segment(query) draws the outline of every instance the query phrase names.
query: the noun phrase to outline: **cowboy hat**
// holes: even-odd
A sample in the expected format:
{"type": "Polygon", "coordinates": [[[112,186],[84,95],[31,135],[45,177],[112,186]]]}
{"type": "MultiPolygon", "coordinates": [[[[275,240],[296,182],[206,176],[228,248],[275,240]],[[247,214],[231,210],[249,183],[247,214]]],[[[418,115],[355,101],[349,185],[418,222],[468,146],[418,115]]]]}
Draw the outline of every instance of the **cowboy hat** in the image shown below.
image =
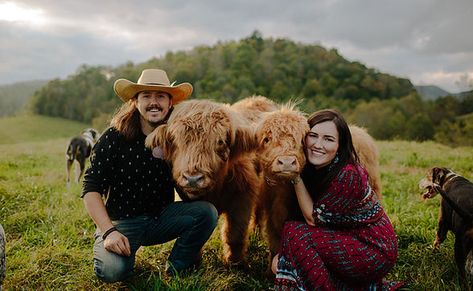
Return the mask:
{"type": "Polygon", "coordinates": [[[146,91],[160,91],[165,92],[171,95],[174,105],[186,99],[191,95],[193,88],[190,83],[183,83],[174,86],[174,82],[171,84],[165,71],[158,69],[146,69],[142,71],[141,75],[136,83],[130,81],[125,79],[119,79],[114,82],[114,92],[119,96],[122,101],[126,102],[136,96],[139,92],[146,91]]]}

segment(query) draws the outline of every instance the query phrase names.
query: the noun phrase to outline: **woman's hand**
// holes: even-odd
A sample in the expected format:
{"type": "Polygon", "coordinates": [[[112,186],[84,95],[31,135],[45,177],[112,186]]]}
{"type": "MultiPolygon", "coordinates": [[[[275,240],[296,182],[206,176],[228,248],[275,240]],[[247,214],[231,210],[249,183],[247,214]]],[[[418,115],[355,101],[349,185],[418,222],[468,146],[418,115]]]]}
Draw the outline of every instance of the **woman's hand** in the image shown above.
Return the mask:
{"type": "Polygon", "coordinates": [[[279,254],[277,254],[273,257],[271,267],[272,272],[276,275],[277,273],[277,267],[279,258],[279,254]]]}
{"type": "Polygon", "coordinates": [[[308,225],[314,226],[315,224],[314,219],[312,215],[313,211],[313,207],[314,203],[312,199],[305,186],[304,182],[300,176],[298,176],[292,180],[291,181],[294,187],[295,192],[297,197],[298,203],[303,215],[305,220],[308,225]]]}
{"type": "Polygon", "coordinates": [[[114,231],[108,235],[104,241],[104,248],[108,251],[115,253],[122,256],[130,256],[131,254],[131,249],[127,237],[122,234],[118,231],[114,231]]]}

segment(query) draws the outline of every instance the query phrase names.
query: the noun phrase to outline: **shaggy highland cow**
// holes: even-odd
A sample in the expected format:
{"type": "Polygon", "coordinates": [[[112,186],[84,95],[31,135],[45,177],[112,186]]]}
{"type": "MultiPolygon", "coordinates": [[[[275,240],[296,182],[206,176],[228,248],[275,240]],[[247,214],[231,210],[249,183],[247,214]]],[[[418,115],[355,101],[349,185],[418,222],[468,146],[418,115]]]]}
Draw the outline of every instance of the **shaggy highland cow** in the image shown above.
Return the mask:
{"type": "Polygon", "coordinates": [[[251,96],[243,99],[231,105],[231,107],[242,114],[242,115],[249,123],[254,125],[260,121],[263,115],[262,113],[275,111],[279,109],[279,105],[267,98],[263,96],[251,96]]]}
{"type": "Polygon", "coordinates": [[[166,160],[172,165],[172,172],[178,192],[183,200],[205,200],[211,202],[225,218],[222,230],[222,238],[224,249],[224,261],[228,264],[244,264],[248,240],[248,225],[257,199],[258,189],[260,184],[258,175],[255,168],[255,157],[251,150],[256,146],[253,132],[249,126],[247,120],[229,106],[205,100],[191,100],[177,104],[167,123],[158,127],[146,138],[146,145],[158,152],[162,151],[166,160]]]}
{"type": "MultiPolygon", "coordinates": [[[[280,238],[284,222],[289,219],[303,219],[300,212],[293,186],[290,181],[301,173],[306,161],[303,145],[305,136],[309,129],[306,116],[295,108],[294,103],[281,106],[280,110],[264,114],[255,130],[259,146],[257,153],[260,168],[264,177],[261,188],[257,210],[257,215],[260,216],[258,223],[264,226],[265,234],[269,244],[271,258],[279,250],[280,238]]],[[[350,126],[354,145],[362,163],[369,173],[372,186],[379,198],[380,182],[378,152],[373,140],[364,129],[354,126],[350,126]]]]}

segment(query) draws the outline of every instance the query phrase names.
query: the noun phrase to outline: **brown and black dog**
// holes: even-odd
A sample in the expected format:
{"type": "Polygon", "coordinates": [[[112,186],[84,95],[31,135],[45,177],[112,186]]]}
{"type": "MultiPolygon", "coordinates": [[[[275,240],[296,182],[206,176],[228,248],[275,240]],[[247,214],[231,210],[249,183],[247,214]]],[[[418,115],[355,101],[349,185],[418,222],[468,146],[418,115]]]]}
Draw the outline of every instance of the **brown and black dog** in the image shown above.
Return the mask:
{"type": "Polygon", "coordinates": [[[71,183],[70,182],[70,173],[72,165],[76,160],[79,164],[80,170],[79,174],[76,173],[76,180],[78,184],[84,172],[86,159],[90,156],[93,147],[97,141],[99,137],[99,132],[92,128],[88,128],[83,130],[81,134],[71,139],[68,145],[66,152],[66,162],[67,180],[67,184],[71,183]]]}
{"type": "Polygon", "coordinates": [[[473,276],[473,266],[469,264],[465,266],[468,256],[472,256],[471,252],[473,247],[473,183],[450,170],[446,168],[434,167],[429,172],[426,177],[419,182],[419,187],[426,190],[422,195],[423,199],[429,199],[434,197],[438,194],[442,195],[440,214],[438,224],[438,229],[436,238],[434,242],[434,248],[438,248],[445,239],[449,230],[453,232],[455,236],[454,250],[456,263],[458,268],[462,286],[466,288],[471,288],[472,286],[468,286],[466,275],[473,276]]]}

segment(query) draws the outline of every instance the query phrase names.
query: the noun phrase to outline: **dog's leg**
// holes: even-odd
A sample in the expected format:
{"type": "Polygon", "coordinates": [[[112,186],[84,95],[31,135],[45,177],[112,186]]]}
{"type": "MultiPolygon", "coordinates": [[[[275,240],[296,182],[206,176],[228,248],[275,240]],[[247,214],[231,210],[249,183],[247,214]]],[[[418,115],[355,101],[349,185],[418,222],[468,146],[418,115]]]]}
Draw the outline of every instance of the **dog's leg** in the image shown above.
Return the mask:
{"type": "Polygon", "coordinates": [[[434,249],[438,249],[439,248],[441,243],[446,239],[447,233],[450,228],[450,225],[445,218],[446,216],[445,211],[445,207],[443,199],[442,200],[440,210],[438,225],[437,235],[433,245],[434,249]]]}
{"type": "Polygon", "coordinates": [[[70,183],[70,175],[71,167],[73,163],[74,162],[68,159],[66,161],[66,171],[67,175],[66,182],[68,186],[70,183]]]}
{"type": "Polygon", "coordinates": [[[454,252],[456,264],[458,268],[459,273],[460,285],[462,286],[462,290],[468,290],[467,287],[468,289],[466,278],[465,266],[467,254],[465,251],[464,233],[460,234],[456,234],[455,242],[454,247],[454,252]]]}
{"type": "Polygon", "coordinates": [[[79,162],[80,168],[80,172],[77,178],[77,183],[80,183],[80,179],[81,179],[84,173],[85,167],[85,159],[81,159],[79,162]]]}

